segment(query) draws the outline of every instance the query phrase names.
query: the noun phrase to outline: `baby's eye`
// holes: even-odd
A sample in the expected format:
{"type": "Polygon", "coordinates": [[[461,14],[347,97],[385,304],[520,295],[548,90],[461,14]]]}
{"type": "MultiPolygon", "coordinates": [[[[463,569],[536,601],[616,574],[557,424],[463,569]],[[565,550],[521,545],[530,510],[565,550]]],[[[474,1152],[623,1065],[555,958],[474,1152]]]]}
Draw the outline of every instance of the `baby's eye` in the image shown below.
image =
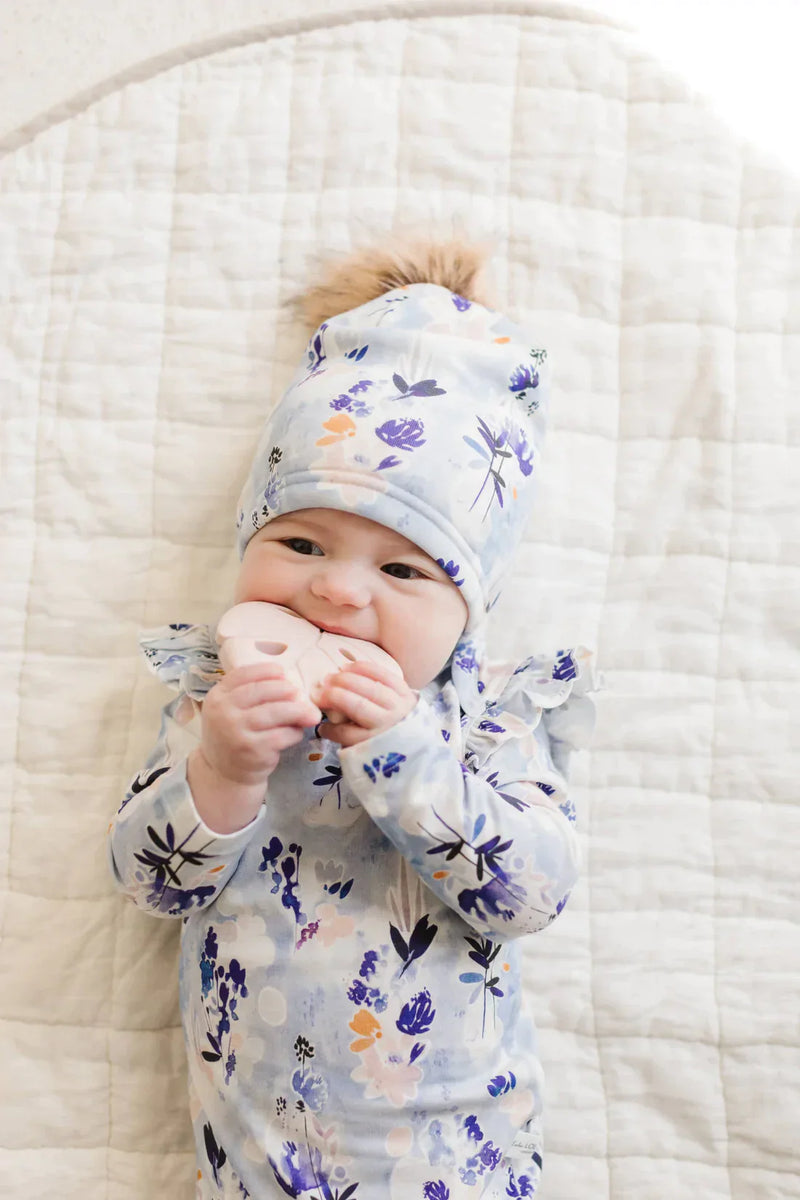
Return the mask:
{"type": "Polygon", "coordinates": [[[412,567],[407,564],[399,563],[390,563],[381,568],[384,572],[396,578],[403,579],[425,578],[423,573],[412,567]]]}
{"type": "Polygon", "coordinates": [[[322,555],[322,550],[314,543],[307,539],[296,537],[292,538],[283,539],[283,543],[298,554],[311,555],[315,554],[322,555]]]}

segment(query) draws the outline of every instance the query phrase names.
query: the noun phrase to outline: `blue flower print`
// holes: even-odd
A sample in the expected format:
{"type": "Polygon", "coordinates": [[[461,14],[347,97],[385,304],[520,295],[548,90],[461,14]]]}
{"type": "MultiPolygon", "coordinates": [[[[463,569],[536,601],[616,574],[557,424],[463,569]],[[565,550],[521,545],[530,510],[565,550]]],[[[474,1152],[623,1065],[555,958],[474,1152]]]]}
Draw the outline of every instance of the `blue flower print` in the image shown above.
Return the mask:
{"type": "Polygon", "coordinates": [[[539,381],[539,375],[535,368],[532,364],[522,364],[514,369],[509,379],[509,390],[515,393],[521,393],[530,388],[532,389],[538,387],[539,381]]]}
{"type": "Polygon", "coordinates": [[[480,417],[476,416],[478,431],[484,442],[485,446],[464,435],[463,439],[472,449],[476,450],[483,460],[488,462],[488,467],[480,488],[473,501],[469,511],[475,506],[490,479],[493,485],[493,493],[483,519],[488,516],[493,499],[497,500],[502,509],[504,505],[503,489],[506,485],[502,475],[504,463],[513,457],[513,452],[505,447],[509,436],[505,429],[495,435],[480,417]]]}
{"type": "Polygon", "coordinates": [[[393,381],[398,390],[399,395],[393,399],[413,397],[426,397],[446,394],[444,389],[438,387],[435,379],[423,380],[410,385],[396,372],[393,376],[393,381]]]}
{"type": "Polygon", "coordinates": [[[424,914],[416,923],[407,943],[398,929],[390,923],[390,936],[394,948],[403,962],[403,966],[400,975],[402,976],[411,963],[424,955],[431,945],[438,930],[438,925],[428,923],[428,914],[424,914]]]}
{"type": "Polygon", "coordinates": [[[357,347],[347,353],[345,357],[349,359],[358,362],[362,360],[369,348],[368,344],[360,348],[357,347]]]}
{"type": "Polygon", "coordinates": [[[504,993],[499,987],[500,976],[494,973],[496,969],[493,965],[501,949],[501,943],[494,943],[488,938],[476,938],[467,935],[465,939],[472,948],[468,956],[483,969],[483,975],[473,971],[463,973],[459,975],[459,980],[464,983],[481,985],[472,992],[469,1003],[473,1003],[480,992],[483,996],[482,1035],[485,1031],[487,1008],[487,996],[491,996],[493,1017],[496,1016],[495,997],[503,997],[504,993]]]}
{"type": "Polygon", "coordinates": [[[282,1146],[283,1151],[279,1164],[271,1157],[267,1157],[277,1182],[285,1194],[291,1197],[299,1197],[304,1193],[319,1189],[325,1186],[329,1195],[328,1176],[322,1169],[322,1153],[320,1149],[303,1144],[298,1146],[295,1142],[284,1142],[282,1146]]]}
{"type": "Polygon", "coordinates": [[[328,1098],[328,1086],[322,1076],[299,1069],[292,1074],[292,1087],[295,1093],[302,1098],[308,1108],[315,1112],[320,1112],[324,1107],[328,1098]]]}
{"type": "Polygon", "coordinates": [[[479,1125],[475,1115],[471,1115],[466,1118],[464,1125],[468,1138],[478,1142],[483,1141],[484,1135],[479,1125]]]}
{"type": "Polygon", "coordinates": [[[457,310],[461,312],[467,311],[472,306],[469,300],[459,294],[453,293],[451,297],[453,303],[457,310]]]}
{"type": "Polygon", "coordinates": [[[436,1011],[432,1006],[431,997],[427,989],[423,989],[404,1005],[396,1022],[397,1028],[402,1032],[416,1036],[429,1032],[436,1011]]]}
{"type": "Polygon", "coordinates": [[[487,1086],[488,1093],[494,1097],[498,1097],[507,1093],[516,1087],[516,1076],[509,1070],[508,1077],[504,1075],[499,1075],[492,1078],[487,1086]]]}
{"type": "Polygon", "coordinates": [[[358,417],[365,417],[371,414],[373,409],[364,402],[346,393],[343,393],[330,402],[330,407],[336,411],[344,411],[349,412],[358,417]]]}
{"type": "Polygon", "coordinates": [[[509,430],[508,439],[517,460],[518,467],[523,476],[529,476],[533,469],[533,450],[529,446],[522,430],[512,426],[509,430]]]}
{"type": "Polygon", "coordinates": [[[359,980],[353,980],[350,988],[347,993],[348,998],[358,1007],[362,1006],[367,996],[368,988],[359,980]]]}
{"type": "Polygon", "coordinates": [[[385,756],[375,757],[370,764],[364,764],[364,771],[373,783],[377,781],[377,772],[380,771],[384,778],[389,778],[400,770],[400,765],[407,760],[404,755],[395,752],[391,752],[385,756]]]}
{"type": "Polygon", "coordinates": [[[479,731],[500,733],[505,732],[504,727],[488,719],[484,719],[479,723],[478,727],[479,731]]]}
{"type": "Polygon", "coordinates": [[[506,921],[511,921],[521,907],[520,902],[524,897],[525,891],[517,885],[509,885],[496,878],[492,878],[479,888],[462,890],[458,896],[459,906],[467,916],[473,914],[476,920],[488,921],[488,915],[499,917],[506,921]]]}
{"type": "Polygon", "coordinates": [[[425,444],[423,421],[412,418],[394,419],[385,422],[374,431],[380,440],[396,449],[409,451],[416,449],[425,444]]]}
{"type": "Polygon", "coordinates": [[[474,646],[467,644],[460,649],[456,654],[454,659],[455,663],[461,670],[470,672],[478,670],[478,663],[475,655],[474,646]]]}
{"type": "Polygon", "coordinates": [[[553,679],[561,681],[575,679],[577,675],[577,668],[570,652],[559,650],[556,655],[556,659],[552,674],[553,679]]]}
{"type": "Polygon", "coordinates": [[[360,978],[367,979],[375,973],[378,956],[377,952],[369,949],[364,956],[359,972],[360,978]]]}
{"type": "Polygon", "coordinates": [[[445,563],[444,559],[436,559],[437,563],[447,574],[456,586],[461,587],[464,581],[463,579],[456,578],[459,574],[461,570],[460,565],[456,564],[451,560],[445,563]]]}
{"type": "Polygon", "coordinates": [[[147,898],[148,904],[163,912],[175,915],[192,908],[195,899],[199,906],[206,896],[212,895],[216,889],[212,883],[191,889],[180,889],[180,870],[186,864],[197,866],[210,856],[199,850],[187,851],[182,850],[199,826],[195,826],[180,844],[176,846],[174,829],[171,823],[167,823],[161,835],[151,824],[147,826],[148,837],[160,853],[145,847],[142,852],[134,853],[134,859],[146,867],[152,883],[152,889],[147,898]]]}
{"type": "Polygon", "coordinates": [[[270,893],[275,894],[283,887],[281,898],[282,906],[293,911],[296,924],[300,926],[307,924],[307,915],[301,911],[300,900],[296,893],[299,886],[299,865],[302,849],[297,843],[290,843],[288,855],[281,861],[279,871],[277,861],[283,850],[283,845],[278,837],[273,836],[268,847],[262,846],[262,861],[258,868],[260,872],[265,872],[271,867],[271,877],[273,884],[270,893]]]}
{"type": "MultiPolygon", "coordinates": [[[[535,1190],[535,1185],[531,1177],[525,1174],[515,1177],[513,1168],[509,1168],[509,1174],[508,1185],[505,1193],[513,1199],[518,1198],[533,1197],[535,1190]]],[[[535,1154],[534,1159],[539,1158],[535,1154]]]]}
{"type": "Polygon", "coordinates": [[[235,1052],[230,1048],[231,1022],[239,1019],[236,1011],[238,1000],[247,998],[246,972],[236,959],[231,959],[227,967],[218,961],[218,940],[212,925],[207,932],[199,964],[204,1011],[207,1023],[206,1038],[210,1049],[202,1050],[201,1055],[206,1062],[215,1063],[225,1060],[225,1084],[229,1083],[236,1066],[235,1052]]]}
{"type": "Polygon", "coordinates": [[[423,1189],[423,1200],[450,1200],[450,1190],[441,1179],[437,1181],[429,1181],[424,1184],[423,1189]]]}
{"type": "Polygon", "coordinates": [[[313,338],[309,342],[307,348],[307,369],[309,373],[305,378],[309,378],[318,372],[321,368],[323,363],[326,359],[326,355],[324,351],[323,338],[324,331],[328,328],[328,323],[324,322],[316,332],[313,338]]]}
{"type": "Polygon", "coordinates": [[[342,769],[339,763],[334,764],[325,764],[325,770],[328,775],[313,780],[313,786],[325,787],[325,792],[323,796],[320,800],[320,804],[331,789],[336,786],[337,806],[341,810],[341,791],[342,769]]]}
{"type": "Polygon", "coordinates": [[[227,1160],[226,1152],[217,1144],[211,1124],[207,1123],[203,1127],[204,1143],[208,1160],[211,1167],[216,1186],[221,1187],[222,1183],[219,1173],[220,1168],[224,1165],[227,1160]]]}
{"type": "Polygon", "coordinates": [[[502,1150],[490,1141],[487,1141],[481,1148],[478,1155],[478,1161],[481,1166],[481,1175],[485,1169],[493,1171],[499,1163],[502,1157],[502,1150]]]}
{"type": "Polygon", "coordinates": [[[516,395],[519,400],[526,402],[528,415],[532,415],[539,407],[539,396],[527,394],[538,388],[540,379],[539,370],[548,355],[545,349],[530,349],[530,355],[532,362],[521,364],[514,369],[509,379],[509,390],[516,395]]]}

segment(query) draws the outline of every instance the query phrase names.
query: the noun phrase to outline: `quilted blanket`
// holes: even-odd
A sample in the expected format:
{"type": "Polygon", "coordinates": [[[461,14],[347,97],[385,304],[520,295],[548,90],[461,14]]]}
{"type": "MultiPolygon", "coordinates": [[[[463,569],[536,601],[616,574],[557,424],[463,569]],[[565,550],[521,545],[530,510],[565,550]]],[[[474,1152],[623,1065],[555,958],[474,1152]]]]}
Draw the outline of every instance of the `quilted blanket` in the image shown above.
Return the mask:
{"type": "Polygon", "coordinates": [[[573,11],[531,2],[418,8],[391,2],[368,15],[342,5],[334,18],[288,21],[142,69],[8,142],[0,167],[0,271],[4,286],[2,450],[2,915],[0,1177],[9,1200],[190,1200],[194,1169],[175,976],[179,925],[146,917],[112,891],[103,848],[108,821],[154,740],[163,691],[137,652],[137,631],[176,618],[212,621],[230,598],[236,497],[265,413],[288,380],[306,341],[288,303],[323,257],[394,230],[493,238],[496,305],[535,331],[555,366],[552,422],[538,507],[495,625],[497,655],[583,643],[595,647],[606,681],[592,750],[575,758],[572,781],[584,854],[583,880],[558,922],[527,941],[526,976],[548,1079],[543,1200],[773,1200],[800,1196],[797,1126],[800,1043],[797,735],[800,429],[800,185],[741,142],[624,32],[573,11]]]}

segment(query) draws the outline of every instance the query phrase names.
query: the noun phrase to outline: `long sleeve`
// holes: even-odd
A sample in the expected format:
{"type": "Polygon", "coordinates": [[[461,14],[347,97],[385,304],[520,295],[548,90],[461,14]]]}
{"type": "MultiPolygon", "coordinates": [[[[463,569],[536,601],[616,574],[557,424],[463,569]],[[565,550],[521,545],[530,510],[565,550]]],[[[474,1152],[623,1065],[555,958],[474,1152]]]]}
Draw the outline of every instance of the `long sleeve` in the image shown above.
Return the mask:
{"type": "Polygon", "coordinates": [[[261,823],[265,806],[247,827],[225,836],[209,829],[198,815],[186,776],[187,756],[199,741],[192,701],[183,691],[163,708],[159,738],[143,769],[134,778],[108,830],[107,853],[114,885],[139,907],[158,917],[180,917],[203,908],[218,896],[234,872],[244,850],[261,823]]]}
{"type": "MultiPolygon", "coordinates": [[[[566,765],[569,750],[581,744],[581,736],[571,740],[565,713],[555,720],[550,709],[571,704],[586,742],[593,717],[593,703],[560,680],[555,694],[541,695],[541,679],[527,686],[524,663],[505,691],[465,733],[464,762],[453,745],[453,735],[442,729],[442,714],[423,696],[403,721],[363,743],[339,752],[344,779],[372,818],[428,886],[480,934],[507,939],[543,929],[560,913],[578,876],[580,861],[572,801],[567,798],[565,774],[554,765],[556,755],[566,765]]],[[[584,678],[578,691],[586,690],[584,678]]]]}

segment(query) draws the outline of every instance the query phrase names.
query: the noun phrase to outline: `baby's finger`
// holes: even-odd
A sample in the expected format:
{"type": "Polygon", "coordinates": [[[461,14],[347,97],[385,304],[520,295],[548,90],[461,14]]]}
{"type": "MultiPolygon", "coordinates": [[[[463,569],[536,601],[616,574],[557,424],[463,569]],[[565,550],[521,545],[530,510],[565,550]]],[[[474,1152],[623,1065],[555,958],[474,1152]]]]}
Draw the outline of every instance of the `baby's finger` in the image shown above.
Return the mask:
{"type": "Polygon", "coordinates": [[[373,679],[386,684],[396,691],[398,687],[402,688],[406,687],[404,678],[401,674],[382,663],[377,663],[366,660],[356,660],[341,670],[373,679]]]}
{"type": "Polygon", "coordinates": [[[316,725],[322,718],[322,714],[318,707],[305,700],[300,700],[265,704],[251,711],[248,718],[248,728],[255,732],[262,732],[285,726],[290,727],[304,727],[316,725]]]}
{"type": "Polygon", "coordinates": [[[350,668],[346,668],[327,683],[323,683],[319,696],[323,709],[328,695],[332,687],[341,687],[365,697],[381,707],[388,709],[392,708],[397,699],[397,693],[389,688],[385,683],[376,680],[366,675],[354,673],[350,668]]]}
{"type": "Polygon", "coordinates": [[[387,710],[384,706],[376,704],[372,699],[343,687],[330,685],[325,690],[324,699],[325,706],[331,708],[348,720],[364,728],[373,728],[386,721],[387,710]]]}
{"type": "Polygon", "coordinates": [[[286,679],[283,668],[276,662],[265,661],[261,663],[256,663],[238,667],[224,674],[223,682],[225,687],[229,690],[235,689],[244,684],[271,679],[286,679]]]}
{"type": "Polygon", "coordinates": [[[269,744],[272,749],[279,751],[287,748],[303,740],[304,734],[303,729],[296,726],[282,726],[272,729],[270,733],[269,744]]]}
{"type": "Polygon", "coordinates": [[[230,702],[242,710],[252,709],[266,703],[300,698],[298,688],[286,678],[275,678],[266,680],[247,682],[240,685],[229,693],[230,702]]]}

